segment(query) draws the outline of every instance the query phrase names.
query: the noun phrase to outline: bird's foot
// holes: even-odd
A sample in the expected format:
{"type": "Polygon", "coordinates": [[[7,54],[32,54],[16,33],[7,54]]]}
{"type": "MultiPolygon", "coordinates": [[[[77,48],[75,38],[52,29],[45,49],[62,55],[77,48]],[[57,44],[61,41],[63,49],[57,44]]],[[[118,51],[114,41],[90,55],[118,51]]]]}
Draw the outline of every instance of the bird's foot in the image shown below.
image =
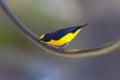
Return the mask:
{"type": "Polygon", "coordinates": [[[69,42],[65,44],[59,48],[59,51],[64,51],[65,49],[70,43],[69,42]]]}

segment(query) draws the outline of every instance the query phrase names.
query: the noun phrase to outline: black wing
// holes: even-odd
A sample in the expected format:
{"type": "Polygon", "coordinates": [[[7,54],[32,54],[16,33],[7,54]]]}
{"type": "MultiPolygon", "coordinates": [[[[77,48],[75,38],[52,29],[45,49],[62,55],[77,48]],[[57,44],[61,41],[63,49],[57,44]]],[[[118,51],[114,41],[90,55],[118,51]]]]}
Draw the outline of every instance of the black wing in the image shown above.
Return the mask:
{"type": "Polygon", "coordinates": [[[53,35],[52,36],[51,38],[54,40],[58,40],[62,38],[64,36],[69,33],[73,33],[77,30],[79,29],[76,27],[68,27],[70,28],[66,28],[58,30],[49,34],[53,35]]]}
{"type": "Polygon", "coordinates": [[[59,40],[60,39],[64,36],[69,33],[73,33],[77,31],[79,29],[88,25],[90,23],[86,23],[86,24],[80,26],[70,27],[61,29],[51,33],[48,33],[48,35],[51,35],[51,39],[55,40],[59,40]]]}

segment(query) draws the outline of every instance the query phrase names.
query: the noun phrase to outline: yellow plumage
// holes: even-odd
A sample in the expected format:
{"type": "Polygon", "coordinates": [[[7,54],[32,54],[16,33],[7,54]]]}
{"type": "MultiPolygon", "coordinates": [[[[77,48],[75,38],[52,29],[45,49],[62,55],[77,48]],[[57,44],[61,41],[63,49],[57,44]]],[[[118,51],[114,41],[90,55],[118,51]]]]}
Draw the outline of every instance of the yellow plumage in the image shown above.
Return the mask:
{"type": "Polygon", "coordinates": [[[70,42],[77,36],[81,29],[79,29],[74,33],[69,33],[64,36],[60,39],[58,40],[54,40],[52,39],[48,42],[45,43],[51,44],[57,46],[63,45],[69,42],[70,42]]]}
{"type": "Polygon", "coordinates": [[[68,46],[71,41],[76,37],[81,30],[83,26],[84,28],[86,26],[90,23],[86,23],[86,24],[79,26],[70,27],[57,30],[53,32],[47,33],[40,36],[40,40],[48,44],[50,44],[56,46],[60,46],[59,50],[61,51],[65,50],[63,49],[67,47],[65,46],[68,46]]]}

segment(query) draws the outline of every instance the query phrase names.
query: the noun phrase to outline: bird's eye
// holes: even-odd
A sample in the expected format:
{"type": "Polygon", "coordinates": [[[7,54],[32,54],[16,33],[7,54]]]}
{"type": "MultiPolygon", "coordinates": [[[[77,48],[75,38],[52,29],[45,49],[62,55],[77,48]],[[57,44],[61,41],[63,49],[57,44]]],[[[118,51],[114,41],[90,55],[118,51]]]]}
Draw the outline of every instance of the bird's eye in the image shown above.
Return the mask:
{"type": "Polygon", "coordinates": [[[45,34],[44,34],[40,36],[40,39],[44,38],[45,34]]]}

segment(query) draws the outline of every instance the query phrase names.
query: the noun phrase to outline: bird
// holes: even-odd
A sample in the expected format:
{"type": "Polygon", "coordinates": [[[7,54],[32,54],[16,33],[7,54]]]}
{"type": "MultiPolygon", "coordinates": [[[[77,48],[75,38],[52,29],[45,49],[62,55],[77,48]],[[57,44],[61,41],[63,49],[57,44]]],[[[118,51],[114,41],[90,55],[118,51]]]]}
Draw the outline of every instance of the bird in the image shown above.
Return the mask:
{"type": "Polygon", "coordinates": [[[48,44],[55,46],[60,46],[59,49],[59,51],[64,51],[64,50],[70,43],[79,33],[83,27],[87,26],[89,23],[84,24],[79,26],[76,26],[64,28],[51,32],[44,34],[41,35],[39,39],[41,40],[39,41],[42,41],[48,44]]]}

